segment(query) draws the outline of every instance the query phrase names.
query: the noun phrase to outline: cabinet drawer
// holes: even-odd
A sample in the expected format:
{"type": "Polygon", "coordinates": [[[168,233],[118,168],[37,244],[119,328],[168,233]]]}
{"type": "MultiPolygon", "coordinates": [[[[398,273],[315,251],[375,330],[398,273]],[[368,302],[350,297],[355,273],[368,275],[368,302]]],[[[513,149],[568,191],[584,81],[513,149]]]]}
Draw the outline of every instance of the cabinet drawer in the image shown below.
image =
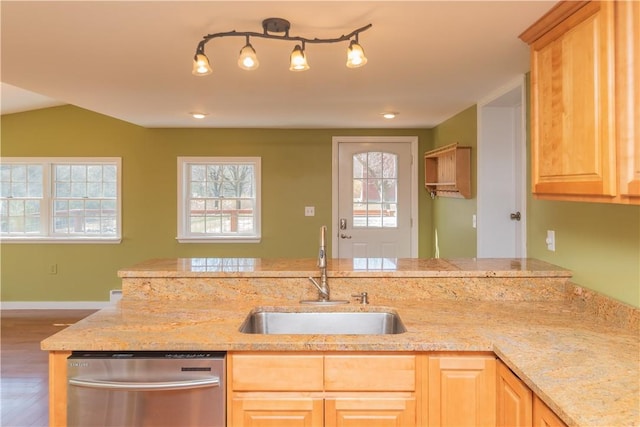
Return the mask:
{"type": "Polygon", "coordinates": [[[232,389],[238,391],[321,391],[323,387],[323,355],[278,354],[252,355],[235,354],[231,356],[231,367],[232,389]]]}
{"type": "Polygon", "coordinates": [[[326,391],[415,391],[415,356],[411,355],[325,355],[325,374],[324,385],[326,391]]]}

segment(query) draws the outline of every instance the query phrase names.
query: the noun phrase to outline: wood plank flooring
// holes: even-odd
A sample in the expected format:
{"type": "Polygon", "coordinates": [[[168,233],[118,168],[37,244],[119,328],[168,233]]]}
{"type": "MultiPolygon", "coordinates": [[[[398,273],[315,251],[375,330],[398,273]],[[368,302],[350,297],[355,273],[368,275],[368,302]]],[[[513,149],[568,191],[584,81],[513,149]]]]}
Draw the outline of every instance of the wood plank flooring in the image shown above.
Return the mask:
{"type": "Polygon", "coordinates": [[[5,427],[44,427],[48,425],[48,357],[47,352],[40,350],[40,341],[96,311],[94,310],[2,310],[0,329],[0,360],[1,364],[0,375],[0,426],[5,427]]]}

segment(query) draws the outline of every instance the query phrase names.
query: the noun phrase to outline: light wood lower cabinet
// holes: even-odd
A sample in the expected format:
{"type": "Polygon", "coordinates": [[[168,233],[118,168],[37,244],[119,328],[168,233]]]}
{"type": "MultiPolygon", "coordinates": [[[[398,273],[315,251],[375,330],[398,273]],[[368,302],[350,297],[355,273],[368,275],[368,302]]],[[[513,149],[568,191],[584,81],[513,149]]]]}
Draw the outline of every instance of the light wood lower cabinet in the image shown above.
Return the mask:
{"type": "Polygon", "coordinates": [[[497,373],[497,427],[566,427],[566,425],[540,398],[531,391],[523,381],[519,378],[502,362],[498,360],[497,373]]]}
{"type": "Polygon", "coordinates": [[[323,397],[288,396],[284,393],[276,394],[266,394],[262,396],[249,393],[245,394],[241,393],[234,395],[230,402],[231,406],[229,420],[229,426],[266,427],[324,427],[323,406],[323,397]]]}
{"type": "Polygon", "coordinates": [[[228,419],[233,427],[252,426],[276,426],[280,427],[297,426],[353,426],[408,427],[416,425],[416,354],[393,354],[267,353],[235,353],[228,355],[228,419]]]}
{"type": "Polygon", "coordinates": [[[533,395],[533,427],[567,427],[567,425],[544,403],[537,395],[533,395]]]}
{"type": "MultiPolygon", "coordinates": [[[[566,426],[528,387],[492,354],[376,353],[294,353],[242,352],[227,354],[227,424],[231,427],[272,427],[369,426],[373,427],[450,426],[566,426]]],[[[70,352],[50,352],[50,426],[66,426],[66,359],[70,352]]]]}
{"type": "Polygon", "coordinates": [[[416,401],[414,393],[388,393],[377,395],[361,394],[355,395],[345,395],[325,398],[325,427],[360,427],[364,426],[387,427],[416,426],[416,401]]]}
{"type": "Polygon", "coordinates": [[[497,427],[527,427],[532,426],[532,412],[533,392],[503,363],[498,360],[497,367],[497,427]]]}
{"type": "Polygon", "coordinates": [[[496,356],[487,354],[438,354],[314,353],[230,353],[228,357],[228,420],[233,427],[252,426],[343,426],[409,427],[414,426],[494,426],[496,422],[496,356]]]}
{"type": "Polygon", "coordinates": [[[429,356],[428,371],[428,426],[494,426],[496,422],[495,400],[496,392],[496,356],[471,356],[446,355],[442,356],[429,356]]]}

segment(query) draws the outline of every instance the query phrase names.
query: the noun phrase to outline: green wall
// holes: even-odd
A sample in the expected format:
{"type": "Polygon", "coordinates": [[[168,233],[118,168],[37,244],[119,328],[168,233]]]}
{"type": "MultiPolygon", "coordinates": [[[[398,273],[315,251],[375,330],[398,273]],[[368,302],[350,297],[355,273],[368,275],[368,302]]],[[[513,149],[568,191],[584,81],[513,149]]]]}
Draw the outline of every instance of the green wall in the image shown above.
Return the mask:
{"type": "Polygon", "coordinates": [[[538,200],[530,200],[528,208],[528,256],[544,260],[568,268],[574,272],[573,282],[640,308],[640,206],[634,206],[593,203],[563,202],[538,200]],[[556,250],[552,252],[547,250],[545,240],[547,230],[555,230],[556,250]]]}
{"type": "Polygon", "coordinates": [[[457,142],[461,146],[471,146],[471,177],[472,195],[470,199],[442,197],[437,197],[432,204],[433,216],[433,228],[438,234],[438,245],[441,258],[475,257],[477,252],[477,236],[476,229],[472,227],[472,216],[476,213],[477,175],[476,171],[477,157],[477,106],[472,106],[437,126],[433,131],[434,147],[440,147],[457,142]]]}
{"type": "MultiPolygon", "coordinates": [[[[317,231],[323,223],[331,227],[331,153],[333,136],[387,135],[419,137],[419,153],[431,147],[431,130],[344,129],[289,130],[277,129],[146,129],[72,106],[65,106],[1,116],[2,156],[122,156],[123,239],[121,244],[1,244],[1,301],[107,301],[109,290],[121,287],[116,271],[149,258],[173,257],[315,257],[317,252],[317,231]],[[258,244],[181,244],[176,241],[177,156],[260,156],[262,160],[262,241],[258,244]],[[315,206],[315,217],[304,217],[304,206],[315,206]],[[48,266],[57,263],[57,275],[48,274],[48,266]]],[[[419,189],[419,256],[431,257],[430,202],[426,191],[419,189]]]]}

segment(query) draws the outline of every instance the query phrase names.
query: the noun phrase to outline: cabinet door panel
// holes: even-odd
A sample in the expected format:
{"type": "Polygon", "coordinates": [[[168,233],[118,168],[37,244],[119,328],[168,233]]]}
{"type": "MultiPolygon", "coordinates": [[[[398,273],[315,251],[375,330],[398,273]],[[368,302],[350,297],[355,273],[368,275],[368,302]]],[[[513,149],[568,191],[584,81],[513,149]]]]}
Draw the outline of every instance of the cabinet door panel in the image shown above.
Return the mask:
{"type": "Polygon", "coordinates": [[[496,391],[496,361],[494,357],[486,356],[430,356],[429,360],[428,377],[428,426],[453,426],[457,427],[490,426],[495,425],[496,421],[495,401],[496,391]]]}
{"type": "Polygon", "coordinates": [[[616,196],[616,152],[615,129],[613,124],[614,110],[614,87],[611,72],[614,58],[613,49],[613,6],[607,2],[592,2],[583,7],[560,26],[546,34],[532,45],[532,170],[533,192],[539,194],[616,196]]]}
{"type": "Polygon", "coordinates": [[[502,362],[498,361],[497,368],[497,427],[527,427],[532,425],[532,391],[515,375],[502,362]]]}
{"type": "Polygon", "coordinates": [[[410,396],[404,397],[390,395],[387,397],[365,397],[361,396],[328,398],[325,403],[326,427],[336,426],[345,427],[410,427],[416,425],[416,406],[415,397],[410,396]]]}
{"type": "Polygon", "coordinates": [[[234,398],[232,404],[232,426],[237,427],[323,427],[323,398],[307,397],[293,398],[283,398],[275,396],[266,397],[244,397],[234,398]]]}
{"type": "Polygon", "coordinates": [[[541,400],[538,396],[534,395],[533,400],[533,427],[567,427],[565,423],[541,400]]]}
{"type": "Polygon", "coordinates": [[[617,1],[616,6],[616,84],[617,110],[616,114],[619,146],[620,191],[623,198],[628,198],[630,202],[640,203],[640,148],[640,83],[640,30],[640,2],[634,1],[617,1]]]}

